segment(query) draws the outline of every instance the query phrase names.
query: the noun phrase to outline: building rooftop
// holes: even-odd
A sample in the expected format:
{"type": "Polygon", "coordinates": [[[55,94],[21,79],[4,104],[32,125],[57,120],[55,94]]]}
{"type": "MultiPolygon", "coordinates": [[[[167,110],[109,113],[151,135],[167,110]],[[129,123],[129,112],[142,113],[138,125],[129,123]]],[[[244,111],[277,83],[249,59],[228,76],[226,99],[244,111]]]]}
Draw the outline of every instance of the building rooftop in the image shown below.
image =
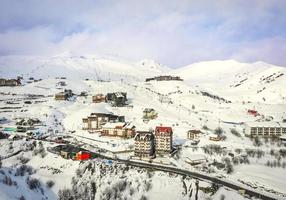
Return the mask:
{"type": "Polygon", "coordinates": [[[286,127],[286,123],[274,122],[267,121],[265,122],[249,122],[245,123],[246,126],[253,127],[286,127]]]}
{"type": "Polygon", "coordinates": [[[171,133],[172,132],[172,128],[170,127],[157,126],[155,129],[156,133],[158,130],[158,132],[171,133]]]}
{"type": "Polygon", "coordinates": [[[133,128],[134,126],[133,124],[124,122],[119,122],[111,123],[109,122],[107,123],[101,127],[104,128],[133,128]]]}
{"type": "Polygon", "coordinates": [[[134,139],[137,140],[145,140],[149,141],[154,138],[154,134],[153,136],[152,132],[146,131],[137,131],[134,139]]]}

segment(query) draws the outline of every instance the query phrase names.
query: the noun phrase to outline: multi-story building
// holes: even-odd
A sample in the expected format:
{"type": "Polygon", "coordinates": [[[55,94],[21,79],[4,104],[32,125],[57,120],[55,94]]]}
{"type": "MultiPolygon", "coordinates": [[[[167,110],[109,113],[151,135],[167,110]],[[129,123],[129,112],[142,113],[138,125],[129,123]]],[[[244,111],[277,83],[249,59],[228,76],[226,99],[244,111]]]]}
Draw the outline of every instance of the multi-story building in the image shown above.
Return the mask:
{"type": "Polygon", "coordinates": [[[109,122],[114,122],[112,123],[119,122],[125,122],[125,120],[124,116],[120,116],[111,114],[103,113],[92,113],[91,115],[86,118],[83,118],[83,130],[87,130],[91,132],[94,131],[96,131],[102,128],[102,126],[109,122]]]}
{"type": "Polygon", "coordinates": [[[134,155],[140,157],[151,157],[155,155],[155,141],[153,133],[148,131],[137,131],[134,140],[135,140],[135,144],[134,155]]]}
{"type": "Polygon", "coordinates": [[[171,153],[172,150],[173,134],[172,128],[170,127],[157,126],[155,129],[155,148],[156,154],[167,154],[171,153]]]}
{"type": "Polygon", "coordinates": [[[187,132],[188,139],[192,140],[196,140],[200,138],[200,135],[203,133],[199,130],[194,129],[190,130],[187,132]]]}
{"type": "Polygon", "coordinates": [[[21,83],[20,78],[16,79],[6,79],[0,78],[0,86],[17,86],[21,85],[21,83]]]}
{"type": "Polygon", "coordinates": [[[144,81],[146,82],[153,81],[182,81],[184,80],[179,77],[180,76],[175,76],[166,75],[162,76],[157,76],[152,78],[148,78],[144,81]]]}
{"type": "Polygon", "coordinates": [[[245,134],[246,136],[257,137],[255,136],[270,137],[277,136],[286,135],[286,125],[283,126],[283,125],[278,122],[254,122],[250,123],[247,123],[245,126],[245,134]]]}
{"type": "Polygon", "coordinates": [[[106,101],[112,105],[113,106],[120,107],[126,105],[127,99],[127,93],[123,92],[117,92],[115,93],[107,93],[106,97],[106,101]]]}
{"type": "Polygon", "coordinates": [[[131,125],[133,124],[122,122],[119,122],[115,123],[106,123],[106,124],[102,126],[101,135],[106,136],[116,137],[127,138],[133,138],[135,135],[135,126],[131,125]]]}

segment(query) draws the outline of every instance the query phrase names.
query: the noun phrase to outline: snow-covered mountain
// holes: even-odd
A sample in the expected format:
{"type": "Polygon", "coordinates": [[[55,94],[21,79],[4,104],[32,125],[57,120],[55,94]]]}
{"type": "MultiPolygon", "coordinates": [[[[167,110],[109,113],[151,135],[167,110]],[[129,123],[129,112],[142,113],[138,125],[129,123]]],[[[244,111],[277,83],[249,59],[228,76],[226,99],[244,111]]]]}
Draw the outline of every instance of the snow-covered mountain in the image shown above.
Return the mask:
{"type": "Polygon", "coordinates": [[[131,62],[116,58],[108,58],[101,56],[76,56],[66,53],[61,55],[55,56],[4,56],[0,57],[0,72],[2,77],[14,77],[20,75],[25,76],[23,77],[47,78],[62,76],[74,79],[83,79],[87,78],[106,81],[111,80],[115,81],[123,79],[136,81],[141,80],[151,75],[158,75],[167,72],[168,68],[152,60],[144,60],[137,62],[131,62]]]}
{"type": "Polygon", "coordinates": [[[286,68],[277,66],[262,62],[248,63],[241,63],[234,60],[228,60],[224,61],[209,61],[192,64],[172,71],[173,75],[181,76],[189,85],[198,86],[205,89],[222,95],[231,97],[234,99],[248,101],[266,101],[270,102],[272,101],[285,102],[286,100],[285,92],[286,78],[286,68]]]}
{"type": "MultiPolygon", "coordinates": [[[[126,121],[132,123],[138,131],[150,130],[161,124],[172,127],[174,145],[182,145],[182,150],[174,157],[158,157],[154,162],[162,162],[188,170],[201,172],[224,178],[235,183],[248,185],[275,193],[285,196],[285,179],[281,179],[281,174],[285,174],[286,156],[279,158],[280,166],[272,167],[272,163],[276,163],[278,152],[285,152],[279,143],[261,139],[261,146],[256,146],[256,142],[245,136],[243,123],[271,120],[282,124],[286,117],[285,96],[285,69],[261,62],[250,64],[233,61],[219,61],[203,62],[172,70],[151,60],[131,62],[116,58],[92,56],[77,56],[66,54],[52,57],[0,57],[0,67],[1,77],[14,77],[23,74],[24,79],[31,77],[40,78],[44,80],[25,84],[18,87],[0,87],[0,104],[1,108],[0,119],[9,119],[1,125],[8,128],[15,127],[17,118],[37,118],[43,122],[43,131],[53,130],[52,134],[57,132],[68,137],[71,143],[86,144],[85,148],[96,151],[95,146],[114,153],[120,158],[128,159],[133,155],[134,139],[125,140],[88,133],[83,127],[82,119],[96,112],[112,113],[125,116],[126,121]],[[92,95],[100,93],[104,94],[118,91],[126,92],[130,106],[122,107],[114,107],[106,103],[92,103],[92,95]],[[53,96],[64,89],[71,89],[76,95],[86,91],[88,96],[77,96],[67,101],[56,101],[53,96]],[[144,82],[144,77],[152,77],[160,74],[180,75],[185,81],[156,81],[144,82]],[[203,131],[196,149],[192,147],[186,131],[191,129],[203,131]],[[205,155],[208,163],[194,167],[189,165],[186,160],[195,155],[205,155]],[[225,168],[211,166],[206,173],[205,166],[218,161],[226,164],[227,160],[233,164],[233,172],[228,174],[225,168]],[[158,115],[156,119],[147,122],[142,119],[144,108],[154,108],[158,115]],[[219,126],[227,138],[222,141],[210,141],[209,138],[219,126]],[[60,76],[70,77],[65,80],[66,86],[59,87],[56,77],[60,76]],[[247,109],[256,109],[260,115],[254,116],[248,114],[247,109]],[[241,161],[235,164],[234,158],[240,159],[246,155],[249,162],[241,161]],[[220,148],[219,152],[207,151],[211,146],[220,148]],[[259,149],[264,155],[259,159],[255,156],[259,149]],[[98,79],[111,80],[110,82],[98,81],[98,79]],[[260,93],[256,90],[265,87],[260,93]],[[234,129],[239,134],[233,134],[234,129]],[[119,81],[122,77],[126,81],[119,81]],[[128,153],[121,152],[128,149],[128,153]],[[228,152],[233,153],[233,157],[228,152]]],[[[196,199],[190,197],[191,191],[184,192],[187,182],[190,188],[195,187],[194,179],[187,181],[181,177],[156,172],[148,178],[144,170],[126,167],[118,163],[111,164],[105,160],[97,159],[91,161],[92,167],[87,170],[79,162],[67,160],[50,152],[42,156],[36,148],[13,155],[31,142],[24,140],[13,141],[0,139],[0,149],[2,160],[2,169],[0,169],[0,194],[7,200],[19,198],[23,195],[27,199],[55,199],[67,189],[72,194],[81,194],[96,182],[97,200],[109,195],[122,194],[130,199],[139,199],[143,194],[153,200],[161,196],[166,199],[196,199]],[[31,166],[34,172],[20,177],[15,173],[23,164],[23,159],[26,166],[31,166]],[[36,180],[38,188],[29,189],[29,180],[36,180]],[[125,184],[124,191],[117,192],[118,185],[125,184]],[[48,185],[48,181],[55,181],[51,189],[48,185]],[[149,184],[153,186],[146,191],[145,186],[149,184]]],[[[235,191],[221,187],[214,195],[199,191],[200,199],[222,199],[221,194],[227,199],[246,199],[235,191]]],[[[52,147],[57,144],[43,141],[43,147],[52,147]]],[[[207,184],[200,180],[200,186],[207,184]]]]}
{"type": "Polygon", "coordinates": [[[146,59],[135,62],[128,61],[116,57],[87,55],[89,56],[74,55],[70,53],[66,53],[56,56],[4,56],[0,57],[0,71],[1,77],[14,77],[21,75],[25,78],[31,77],[44,79],[64,76],[73,79],[88,79],[108,81],[118,81],[122,80],[129,81],[144,81],[145,78],[160,75],[166,75],[168,74],[181,76],[187,84],[192,87],[198,87],[203,90],[231,100],[276,103],[281,103],[286,101],[285,90],[283,86],[286,85],[286,68],[281,67],[262,62],[248,63],[241,63],[234,60],[200,62],[177,69],[171,69],[155,61],[146,59]]]}

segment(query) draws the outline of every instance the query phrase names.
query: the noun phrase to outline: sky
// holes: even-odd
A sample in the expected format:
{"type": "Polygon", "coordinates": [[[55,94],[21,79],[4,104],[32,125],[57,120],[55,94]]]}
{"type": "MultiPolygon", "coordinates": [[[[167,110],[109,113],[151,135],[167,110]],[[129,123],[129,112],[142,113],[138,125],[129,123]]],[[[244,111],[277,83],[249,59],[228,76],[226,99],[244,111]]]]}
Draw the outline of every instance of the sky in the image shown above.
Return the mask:
{"type": "Polygon", "coordinates": [[[286,67],[286,0],[280,0],[143,0],[14,0],[0,0],[0,55],[56,55],[68,52],[78,55],[112,55],[132,60],[153,59],[170,67],[175,68],[201,61],[234,59],[243,62],[251,62],[262,61],[286,67]]]}

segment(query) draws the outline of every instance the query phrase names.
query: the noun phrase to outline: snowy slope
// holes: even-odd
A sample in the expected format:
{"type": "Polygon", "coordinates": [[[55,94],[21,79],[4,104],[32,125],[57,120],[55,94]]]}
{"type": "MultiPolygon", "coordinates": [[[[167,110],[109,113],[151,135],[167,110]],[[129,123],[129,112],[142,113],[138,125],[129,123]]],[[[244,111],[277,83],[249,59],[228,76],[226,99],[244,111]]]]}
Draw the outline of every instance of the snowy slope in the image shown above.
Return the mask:
{"type": "Polygon", "coordinates": [[[211,61],[192,64],[172,71],[172,74],[180,76],[190,85],[196,86],[197,85],[202,88],[222,95],[231,97],[233,99],[247,101],[261,101],[281,103],[286,101],[285,91],[286,79],[286,68],[275,66],[264,62],[248,63],[241,63],[234,60],[227,60],[225,61],[211,61]]]}
{"type": "Polygon", "coordinates": [[[26,78],[30,77],[39,78],[59,77],[63,76],[75,79],[83,79],[87,78],[106,81],[113,80],[143,80],[151,75],[156,75],[164,73],[170,69],[152,60],[144,60],[137,62],[131,62],[116,58],[107,58],[100,56],[75,56],[68,53],[56,56],[17,56],[4,56],[0,57],[0,73],[2,77],[14,77],[22,74],[26,78]]]}
{"type": "MultiPolygon", "coordinates": [[[[269,153],[274,148],[277,152],[282,147],[275,143],[264,142],[261,147],[254,146],[252,141],[243,134],[243,125],[224,123],[228,122],[248,122],[255,121],[259,118],[247,114],[247,109],[255,108],[260,114],[273,117],[273,121],[282,121],[286,116],[285,99],[283,102],[285,76],[280,74],[285,72],[284,68],[262,63],[247,64],[234,61],[217,61],[200,63],[172,71],[165,67],[150,60],[145,60],[134,63],[115,59],[89,56],[83,57],[77,56],[62,55],[55,57],[24,57],[15,59],[11,57],[1,57],[1,75],[14,77],[24,69],[19,68],[22,62],[29,66],[26,70],[25,78],[32,76],[36,78],[47,77],[41,81],[27,84],[17,87],[1,87],[0,112],[0,118],[4,117],[9,120],[3,127],[15,126],[14,118],[29,117],[38,118],[45,123],[44,129],[52,128],[62,134],[70,135],[77,142],[82,142],[97,146],[113,152],[131,149],[134,144],[133,139],[123,140],[118,138],[102,137],[97,134],[90,134],[82,128],[82,119],[94,112],[112,113],[125,116],[126,120],[136,126],[136,130],[148,130],[161,124],[172,127],[174,132],[174,144],[182,144],[181,157],[176,160],[172,158],[156,158],[156,162],[162,160],[167,163],[171,162],[177,166],[190,170],[203,170],[191,166],[185,162],[185,158],[197,154],[205,154],[208,159],[208,164],[215,160],[221,161],[226,155],[207,154],[203,150],[206,145],[221,145],[226,152],[234,152],[236,157],[241,157],[240,153],[235,153],[235,149],[240,149],[244,155],[247,149],[261,149],[266,154],[259,160],[255,157],[249,156],[250,164],[246,165],[242,163],[235,165],[233,174],[227,175],[224,170],[209,168],[216,171],[212,175],[222,174],[227,176],[226,178],[240,183],[240,181],[250,182],[257,186],[272,189],[285,195],[284,189],[286,184],[285,179],[281,179],[276,174],[281,174],[286,170],[281,167],[273,168],[266,166],[267,161],[277,159],[269,153]],[[93,104],[91,96],[98,93],[118,92],[118,91],[126,92],[130,106],[122,107],[113,107],[106,103],[93,104]],[[88,97],[77,97],[69,101],[54,101],[54,94],[65,89],[72,89],[77,95],[82,91],[87,91],[88,97]],[[158,81],[144,82],[144,76],[151,77],[158,74],[173,74],[181,76],[186,81],[158,81]],[[205,133],[201,138],[197,148],[190,147],[190,142],[187,138],[187,132],[191,129],[200,129],[205,133]],[[227,137],[225,141],[215,142],[209,140],[209,136],[217,126],[222,128],[227,137]],[[142,119],[144,108],[154,108],[158,114],[158,118],[145,123],[142,119]],[[65,81],[67,85],[59,89],[55,77],[70,75],[65,81]],[[27,94],[34,94],[43,95],[30,104],[24,104],[27,94]],[[96,74],[105,74],[106,81],[109,76],[113,79],[109,82],[97,81],[96,74]],[[173,102],[169,104],[160,102],[160,96],[165,95],[173,102]],[[234,128],[242,135],[240,137],[233,135],[229,129],[234,128]],[[4,68],[9,62],[13,67],[9,71],[4,68]],[[240,103],[244,99],[253,101],[244,104],[240,103]],[[48,62],[37,68],[38,63],[48,62]],[[12,100],[16,105],[6,103],[12,100]],[[207,126],[209,130],[204,130],[202,126],[207,126]],[[261,87],[265,89],[258,93],[257,92],[261,87]],[[12,109],[8,107],[21,107],[18,109],[12,109]],[[259,175],[268,170],[263,177],[259,175]],[[261,98],[267,95],[265,102],[261,98]],[[90,75],[90,80],[83,80],[90,75]],[[203,95],[207,91],[210,95],[203,95]],[[124,76],[124,81],[119,80],[124,76]]],[[[32,152],[24,152],[25,156],[31,159],[27,164],[38,171],[31,176],[38,178],[44,187],[46,181],[50,179],[55,180],[55,186],[50,190],[46,190],[46,195],[51,196],[56,195],[60,189],[71,188],[70,180],[75,174],[78,163],[63,159],[50,153],[44,158],[32,156],[32,152]],[[61,174],[52,174],[53,167],[62,170],[61,174]]],[[[168,177],[159,175],[154,177],[154,187],[145,195],[158,198],[162,189],[170,190],[173,188],[177,189],[173,184],[168,187],[167,183],[171,181],[168,177]]],[[[5,168],[13,168],[19,161],[16,156],[2,162],[5,168]]],[[[0,144],[1,156],[5,155],[9,148],[9,140],[1,140],[0,144]]],[[[228,193],[222,187],[212,199],[220,199],[220,195],[228,193]]],[[[184,199],[179,192],[173,194],[165,193],[173,199],[184,199]]],[[[238,199],[237,194],[226,195],[227,199],[238,199]]],[[[103,183],[118,177],[113,175],[106,179],[102,179],[103,183]]],[[[21,146],[14,141],[15,151],[21,146]]],[[[182,181],[172,179],[176,186],[182,181]]],[[[104,192],[106,184],[102,184],[100,191],[104,192]]],[[[281,159],[281,164],[286,163],[286,157],[281,159]]],[[[22,191],[16,191],[17,197],[21,195],[22,191]]],[[[130,154],[118,154],[125,158],[130,154]]],[[[8,191],[6,199],[14,198],[9,196],[8,191]]],[[[46,142],[47,146],[53,145],[46,142]]],[[[135,176],[141,177],[141,173],[135,176]]],[[[142,192],[136,195],[141,196],[142,192]]]]}

